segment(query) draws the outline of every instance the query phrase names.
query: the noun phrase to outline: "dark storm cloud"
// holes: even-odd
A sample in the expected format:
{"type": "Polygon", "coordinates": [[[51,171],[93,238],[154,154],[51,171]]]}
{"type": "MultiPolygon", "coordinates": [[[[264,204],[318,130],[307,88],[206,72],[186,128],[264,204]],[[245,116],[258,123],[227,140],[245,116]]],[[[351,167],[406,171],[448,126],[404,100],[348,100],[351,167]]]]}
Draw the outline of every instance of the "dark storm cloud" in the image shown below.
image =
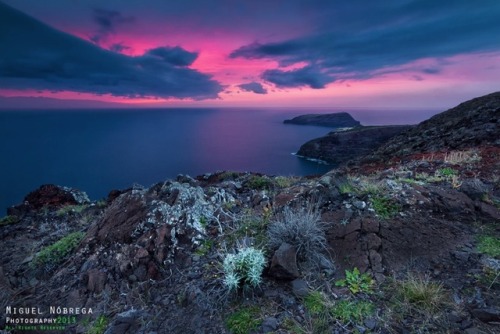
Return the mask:
{"type": "Polygon", "coordinates": [[[123,24],[135,22],[135,18],[131,16],[125,17],[118,11],[97,8],[93,10],[93,18],[94,22],[98,24],[99,28],[96,34],[90,38],[94,43],[99,44],[102,40],[107,38],[110,34],[114,33],[117,26],[123,24]]]}
{"type": "MultiPolygon", "coordinates": [[[[382,3],[359,0],[352,2],[326,1],[323,10],[329,18],[318,22],[318,29],[300,37],[272,43],[254,43],[240,47],[229,55],[233,58],[240,57],[251,59],[267,58],[277,60],[281,66],[302,63],[310,64],[303,69],[288,71],[280,69],[263,72],[262,78],[283,87],[310,86],[314,88],[322,88],[325,84],[338,79],[365,78],[382,73],[392,67],[410,63],[419,59],[447,57],[465,53],[500,51],[500,19],[500,2],[496,0],[486,0],[479,2],[464,0],[456,0],[452,4],[439,1],[422,0],[414,1],[389,1],[382,3]],[[360,13],[354,13],[353,9],[358,9],[360,13]]],[[[429,74],[440,73],[441,67],[422,70],[429,74]]]]}
{"type": "Polygon", "coordinates": [[[261,84],[257,82],[249,82],[251,83],[246,83],[238,85],[238,87],[245,91],[252,92],[256,94],[267,94],[267,90],[261,84]]]}
{"type": "Polygon", "coordinates": [[[178,66],[188,66],[192,64],[196,59],[198,57],[198,53],[194,52],[189,52],[177,46],[175,47],[160,47],[153,49],[149,50],[146,55],[154,56],[159,58],[173,65],[178,66]]]}
{"type": "Polygon", "coordinates": [[[102,49],[90,43],[52,28],[12,8],[0,3],[0,84],[0,88],[21,89],[33,89],[57,91],[70,91],[130,97],[138,97],[151,96],[165,98],[192,98],[196,99],[217,98],[223,87],[209,76],[186,67],[193,61],[197,54],[186,51],[178,47],[165,47],[151,50],[142,56],[131,57],[102,49]]]}
{"type": "Polygon", "coordinates": [[[309,86],[310,88],[317,89],[324,88],[326,84],[334,81],[334,78],[324,73],[318,68],[311,66],[307,66],[302,68],[293,70],[286,71],[275,69],[265,71],[262,76],[263,79],[272,83],[281,88],[290,87],[294,87],[309,86]]]}

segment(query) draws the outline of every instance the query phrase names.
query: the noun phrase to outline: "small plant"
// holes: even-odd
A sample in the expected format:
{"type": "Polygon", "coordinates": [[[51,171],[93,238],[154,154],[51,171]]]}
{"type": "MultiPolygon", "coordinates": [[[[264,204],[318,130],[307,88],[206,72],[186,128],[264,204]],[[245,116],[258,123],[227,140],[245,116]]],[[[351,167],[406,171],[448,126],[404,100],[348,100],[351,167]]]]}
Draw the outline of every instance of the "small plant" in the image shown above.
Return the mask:
{"type": "Polygon", "coordinates": [[[261,325],[262,321],[260,317],[259,307],[247,307],[243,308],[229,316],[226,321],[226,325],[229,331],[234,334],[248,334],[253,331],[254,331],[261,325]]]}
{"type": "Polygon", "coordinates": [[[287,243],[295,247],[297,252],[297,256],[300,261],[309,261],[318,265],[322,261],[331,261],[323,254],[326,250],[326,238],[324,229],[321,225],[321,218],[319,210],[311,207],[307,208],[291,209],[290,207],[286,207],[281,215],[274,222],[269,225],[268,232],[268,242],[270,249],[274,250],[279,248],[282,243],[287,243]]]}
{"type": "Polygon", "coordinates": [[[209,239],[205,239],[196,250],[195,253],[196,255],[203,256],[207,254],[213,246],[214,243],[213,240],[209,239]]]}
{"type": "Polygon", "coordinates": [[[272,181],[268,178],[263,176],[254,175],[253,174],[249,180],[248,180],[246,184],[249,188],[259,190],[270,189],[272,185],[272,181]]]}
{"type": "Polygon", "coordinates": [[[437,283],[430,280],[429,276],[419,276],[410,274],[403,280],[395,281],[392,287],[397,301],[402,309],[411,309],[427,313],[431,313],[437,311],[444,305],[446,298],[445,291],[441,283],[437,283]]]}
{"type": "Polygon", "coordinates": [[[457,171],[449,167],[444,168],[440,169],[437,172],[437,174],[441,176],[446,178],[449,177],[454,176],[452,175],[457,175],[457,171]]]}
{"type": "Polygon", "coordinates": [[[330,311],[332,316],[337,319],[344,324],[353,323],[361,323],[366,318],[372,315],[374,311],[374,306],[371,302],[367,301],[354,301],[342,300],[337,302],[336,302],[330,311]]]}
{"type": "Polygon", "coordinates": [[[471,163],[476,162],[481,160],[481,157],[476,151],[472,150],[469,150],[465,151],[453,151],[446,154],[445,153],[444,161],[450,163],[454,164],[467,163],[471,163]]]}
{"type": "Polygon", "coordinates": [[[329,329],[330,317],[329,312],[332,305],[325,295],[324,295],[319,291],[312,291],[305,297],[303,302],[306,309],[310,318],[310,324],[312,333],[326,333],[330,332],[329,329]]]}
{"type": "Polygon", "coordinates": [[[285,188],[290,187],[293,183],[293,179],[290,177],[279,176],[274,179],[275,184],[280,188],[285,188]]]}
{"type": "Polygon", "coordinates": [[[350,183],[348,182],[344,183],[343,183],[338,186],[340,194],[352,194],[356,192],[356,188],[350,183]]]}
{"type": "Polygon", "coordinates": [[[228,289],[229,291],[233,291],[243,286],[249,285],[255,287],[259,285],[262,281],[262,272],[265,266],[266,262],[263,252],[252,247],[247,247],[239,250],[239,252],[235,254],[227,254],[223,262],[224,284],[228,289]]]}
{"type": "Polygon", "coordinates": [[[480,252],[488,255],[495,258],[500,258],[500,238],[491,236],[481,236],[479,239],[479,243],[477,247],[480,252]]]}
{"type": "Polygon", "coordinates": [[[345,274],[346,278],[338,281],[334,284],[337,286],[348,287],[350,291],[354,294],[361,293],[361,292],[366,293],[372,293],[373,291],[374,281],[371,276],[367,273],[361,274],[358,268],[356,267],[351,271],[345,269],[345,274]]]}
{"type": "Polygon", "coordinates": [[[18,217],[12,215],[8,215],[0,219],[0,226],[3,226],[13,224],[19,222],[19,221],[18,217]]]}
{"type": "Polygon", "coordinates": [[[87,332],[87,334],[102,334],[106,331],[106,327],[108,326],[109,321],[104,315],[100,315],[94,322],[92,326],[87,332]]]}
{"type": "Polygon", "coordinates": [[[64,237],[58,241],[53,244],[42,249],[35,257],[32,262],[32,265],[37,266],[42,266],[51,267],[56,265],[63,261],[78,245],[84,236],[84,232],[74,232],[64,237]]]}
{"type": "Polygon", "coordinates": [[[311,291],[304,299],[304,305],[310,314],[316,315],[319,314],[326,312],[328,309],[328,303],[324,295],[319,291],[311,291]]]}
{"type": "Polygon", "coordinates": [[[394,203],[389,199],[385,197],[373,197],[371,200],[374,211],[375,210],[376,214],[380,216],[381,218],[386,219],[390,218],[397,214],[399,211],[399,206],[394,203]]]}

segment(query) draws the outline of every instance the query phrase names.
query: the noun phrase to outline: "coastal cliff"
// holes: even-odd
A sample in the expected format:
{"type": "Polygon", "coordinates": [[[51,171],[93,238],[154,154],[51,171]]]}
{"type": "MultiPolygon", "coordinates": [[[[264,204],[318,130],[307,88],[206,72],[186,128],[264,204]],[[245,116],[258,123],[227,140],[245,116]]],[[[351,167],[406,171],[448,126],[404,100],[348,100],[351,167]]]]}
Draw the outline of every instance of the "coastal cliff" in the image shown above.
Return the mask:
{"type": "MultiPolygon", "coordinates": [[[[300,178],[225,171],[193,177],[183,175],[151,186],[112,191],[106,199],[91,202],[83,191],[46,184],[27,195],[23,203],[9,209],[9,215],[0,220],[0,306],[4,311],[25,308],[79,310],[79,314],[64,314],[66,321],[56,333],[336,333],[368,332],[495,333],[500,321],[500,233],[498,229],[500,218],[500,145],[497,134],[499,102],[494,94],[461,105],[460,112],[435,116],[429,124],[454,137],[454,143],[439,144],[422,141],[425,150],[411,147],[412,142],[400,137],[401,145],[382,146],[376,157],[343,166],[318,177],[300,178]],[[228,268],[239,258],[241,254],[263,254],[246,260],[256,270],[248,275],[243,271],[232,272],[228,268]],[[457,124],[464,124],[458,133],[452,133],[457,124]],[[263,253],[248,253],[250,247],[263,253]],[[406,149],[412,154],[397,156],[406,149]]],[[[10,320],[18,318],[38,319],[38,314],[23,315],[1,313],[0,327],[12,333],[27,333],[10,320]]],[[[418,126],[409,130],[414,138],[434,138],[418,132],[418,126]]],[[[360,133],[378,128],[360,128],[360,133]]]]}
{"type": "Polygon", "coordinates": [[[339,164],[370,153],[386,142],[391,138],[400,133],[411,128],[411,126],[371,126],[369,127],[360,127],[344,131],[337,131],[331,132],[325,136],[309,141],[301,146],[297,154],[298,156],[322,161],[331,164],[339,164]]]}

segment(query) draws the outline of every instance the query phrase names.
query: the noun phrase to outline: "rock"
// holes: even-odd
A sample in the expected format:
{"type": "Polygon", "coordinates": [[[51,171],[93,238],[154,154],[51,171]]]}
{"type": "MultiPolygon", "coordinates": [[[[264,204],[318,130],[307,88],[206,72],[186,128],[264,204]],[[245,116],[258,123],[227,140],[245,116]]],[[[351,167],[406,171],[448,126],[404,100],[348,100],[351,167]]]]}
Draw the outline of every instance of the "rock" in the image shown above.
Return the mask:
{"type": "Polygon", "coordinates": [[[463,331],[467,334],[484,334],[484,332],[475,327],[471,327],[473,328],[468,328],[463,331]]]}
{"type": "Polygon", "coordinates": [[[21,216],[29,210],[38,210],[44,207],[60,207],[68,205],[77,205],[86,204],[90,202],[86,193],[76,189],[49,184],[45,184],[27,195],[24,199],[23,204],[9,208],[7,211],[8,215],[21,216]]]}
{"type": "Polygon", "coordinates": [[[500,311],[499,309],[489,308],[483,308],[479,309],[474,309],[471,311],[472,315],[481,321],[487,323],[500,323],[500,311]]]}
{"type": "Polygon", "coordinates": [[[341,113],[321,114],[310,114],[298,116],[290,120],[285,120],[284,124],[312,125],[324,126],[328,127],[341,128],[347,128],[356,127],[360,126],[360,122],[355,120],[351,115],[345,112],[339,112],[341,113]]]}
{"type": "Polygon", "coordinates": [[[331,164],[337,164],[344,163],[350,160],[370,153],[391,138],[402,132],[412,127],[409,126],[375,126],[371,127],[361,127],[346,131],[338,132],[331,132],[326,136],[312,140],[302,145],[297,153],[298,156],[324,161],[331,164]]]}
{"type": "Polygon", "coordinates": [[[367,319],[363,322],[363,323],[366,328],[370,330],[374,330],[375,329],[377,325],[377,321],[375,319],[371,318],[367,319]]]}
{"type": "Polygon", "coordinates": [[[272,317],[268,317],[264,319],[262,325],[262,329],[263,333],[270,333],[275,331],[278,327],[278,321],[276,318],[272,317]]]}
{"type": "Polygon", "coordinates": [[[105,287],[107,277],[106,273],[97,269],[92,269],[87,272],[87,290],[91,292],[98,293],[99,293],[104,290],[104,285],[105,287]]]}
{"type": "Polygon", "coordinates": [[[142,320],[145,316],[145,313],[142,311],[131,309],[131,310],[118,314],[113,322],[109,325],[104,334],[131,334],[138,333],[141,326],[142,320]]]}
{"type": "Polygon", "coordinates": [[[483,196],[487,193],[492,190],[492,187],[485,185],[481,180],[477,178],[472,178],[474,179],[466,179],[462,181],[460,187],[458,188],[473,200],[481,200],[483,196]]]}
{"type": "Polygon", "coordinates": [[[269,275],[279,279],[292,279],[296,278],[300,276],[297,265],[296,258],[296,249],[291,245],[286,243],[282,243],[279,248],[275,252],[272,259],[269,271],[269,275]]]}
{"type": "Polygon", "coordinates": [[[306,281],[302,279],[296,279],[292,281],[292,289],[295,296],[303,298],[309,294],[309,288],[306,281]]]}
{"type": "Polygon", "coordinates": [[[361,210],[365,209],[367,205],[366,206],[366,202],[362,201],[354,201],[353,204],[353,206],[360,210],[361,210]]]}

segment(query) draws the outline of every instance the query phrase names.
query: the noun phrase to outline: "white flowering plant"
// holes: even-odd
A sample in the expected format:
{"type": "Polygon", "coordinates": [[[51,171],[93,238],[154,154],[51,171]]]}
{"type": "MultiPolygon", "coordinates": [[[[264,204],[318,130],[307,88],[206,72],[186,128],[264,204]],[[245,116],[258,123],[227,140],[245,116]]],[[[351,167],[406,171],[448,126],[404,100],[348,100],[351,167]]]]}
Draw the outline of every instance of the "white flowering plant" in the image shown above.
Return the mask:
{"type": "Polygon", "coordinates": [[[262,280],[262,273],[266,263],[265,257],[263,251],[250,247],[241,248],[236,254],[227,254],[223,262],[224,284],[230,291],[237,290],[242,285],[249,285],[255,287],[261,284],[262,280]]]}

